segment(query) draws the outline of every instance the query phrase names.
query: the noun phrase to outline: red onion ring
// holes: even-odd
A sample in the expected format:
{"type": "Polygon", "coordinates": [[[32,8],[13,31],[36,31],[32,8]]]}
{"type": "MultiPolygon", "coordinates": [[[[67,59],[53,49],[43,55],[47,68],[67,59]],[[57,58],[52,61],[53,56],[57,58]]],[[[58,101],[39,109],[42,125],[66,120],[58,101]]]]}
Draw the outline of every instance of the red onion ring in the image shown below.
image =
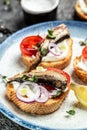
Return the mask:
{"type": "Polygon", "coordinates": [[[20,85],[20,88],[19,86],[16,92],[16,95],[18,99],[26,103],[29,103],[35,101],[35,99],[39,97],[40,95],[40,90],[39,85],[35,84],[37,83],[33,83],[31,82],[27,81],[23,83],[20,85]],[[31,96],[30,94],[29,97],[23,97],[22,94],[21,96],[19,91],[21,90],[19,89],[31,87],[32,86],[33,93],[34,95],[31,96]],[[29,86],[26,86],[27,85],[29,86]],[[34,93],[34,92],[35,92],[36,93],[34,93]]]}
{"type": "Polygon", "coordinates": [[[22,101],[26,103],[35,102],[33,101],[41,102],[42,103],[47,101],[49,97],[49,94],[47,90],[42,86],[35,83],[34,83],[27,81],[23,83],[19,86],[21,87],[18,87],[16,94],[17,98],[22,101]],[[31,91],[32,90],[34,92],[35,92],[33,96],[32,93],[30,93],[32,94],[28,96],[30,97],[24,97],[21,95],[20,94],[20,89],[25,88],[26,88],[30,87],[28,88],[32,87],[31,91]],[[27,87],[27,85],[28,85],[28,86],[27,87]],[[32,96],[31,97],[31,95],[32,95],[32,96]]]}
{"type": "Polygon", "coordinates": [[[51,52],[54,56],[59,56],[63,53],[60,51],[60,49],[57,45],[53,43],[49,43],[48,49],[50,53],[51,52]],[[52,49],[52,48],[56,48],[56,46],[59,50],[59,52],[57,53],[53,52],[52,49]]]}
{"type": "Polygon", "coordinates": [[[49,98],[49,92],[47,91],[48,90],[43,87],[44,86],[39,86],[41,93],[41,94],[37,99],[36,97],[35,101],[42,103],[46,102],[49,98]]]}

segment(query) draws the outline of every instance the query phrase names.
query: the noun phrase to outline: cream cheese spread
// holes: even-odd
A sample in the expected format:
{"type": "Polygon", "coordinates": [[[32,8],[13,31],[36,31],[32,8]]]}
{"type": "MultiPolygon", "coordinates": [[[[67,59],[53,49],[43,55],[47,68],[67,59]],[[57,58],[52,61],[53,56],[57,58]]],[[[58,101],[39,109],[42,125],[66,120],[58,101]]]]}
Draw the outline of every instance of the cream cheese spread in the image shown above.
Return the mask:
{"type": "Polygon", "coordinates": [[[68,50],[68,44],[67,44],[67,40],[64,40],[63,42],[60,43],[58,43],[58,45],[57,45],[54,48],[52,48],[52,51],[54,54],[51,53],[50,51],[47,53],[47,55],[42,58],[42,61],[58,61],[58,60],[61,60],[64,59],[67,55],[69,50],[68,50]],[[56,54],[58,54],[59,51],[61,51],[61,54],[60,55],[56,55],[56,54]],[[60,48],[60,49],[59,49],[60,48]],[[55,54],[55,55],[54,55],[55,54]]]}
{"type": "Polygon", "coordinates": [[[78,64],[78,67],[84,70],[85,71],[87,71],[87,60],[84,60],[82,57],[81,60],[78,64]]]}

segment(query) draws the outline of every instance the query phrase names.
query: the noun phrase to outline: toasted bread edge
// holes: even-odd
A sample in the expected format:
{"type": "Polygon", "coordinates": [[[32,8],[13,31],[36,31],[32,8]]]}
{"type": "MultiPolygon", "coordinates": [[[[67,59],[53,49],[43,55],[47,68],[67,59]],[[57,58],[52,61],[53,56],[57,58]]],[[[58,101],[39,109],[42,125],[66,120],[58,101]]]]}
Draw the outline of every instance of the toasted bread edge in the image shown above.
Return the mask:
{"type": "Polygon", "coordinates": [[[30,103],[26,103],[19,100],[16,96],[16,92],[13,86],[13,84],[9,83],[7,85],[6,94],[9,100],[11,101],[19,108],[23,111],[28,113],[41,115],[46,114],[47,114],[51,113],[55,111],[59,108],[66,97],[67,97],[69,90],[63,93],[62,94],[62,95],[56,98],[50,99],[46,102],[44,103],[40,103],[35,101],[35,102],[30,103]]]}
{"type": "Polygon", "coordinates": [[[77,66],[78,63],[81,59],[81,55],[80,57],[76,57],[74,60],[74,69],[76,73],[76,74],[80,80],[84,82],[85,83],[87,83],[87,72],[77,66]]]}

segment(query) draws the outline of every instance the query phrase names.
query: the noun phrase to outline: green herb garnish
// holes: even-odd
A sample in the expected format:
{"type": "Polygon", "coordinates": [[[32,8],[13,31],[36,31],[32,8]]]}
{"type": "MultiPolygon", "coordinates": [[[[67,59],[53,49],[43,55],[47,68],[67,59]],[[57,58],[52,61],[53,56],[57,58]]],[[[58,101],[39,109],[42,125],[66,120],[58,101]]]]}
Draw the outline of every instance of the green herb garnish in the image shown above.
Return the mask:
{"type": "Polygon", "coordinates": [[[54,39],[57,37],[53,34],[53,30],[48,30],[48,33],[47,38],[54,39]]]}
{"type": "Polygon", "coordinates": [[[6,76],[2,76],[2,79],[6,79],[7,77],[6,76]]]}
{"type": "Polygon", "coordinates": [[[53,95],[53,98],[55,98],[61,95],[62,91],[57,91],[55,95],[53,95]]]}
{"type": "Polygon", "coordinates": [[[53,35],[53,30],[49,30],[48,28],[48,33],[51,35],[53,35]]]}
{"type": "Polygon", "coordinates": [[[81,41],[78,43],[82,46],[86,46],[87,44],[87,39],[83,40],[85,41],[81,41]]]}
{"type": "Polygon", "coordinates": [[[70,115],[75,115],[75,111],[76,110],[72,109],[68,111],[65,111],[70,115]]]}
{"type": "Polygon", "coordinates": [[[21,80],[26,80],[27,78],[26,74],[25,76],[24,74],[21,78],[23,79],[21,80]]]}
{"type": "Polygon", "coordinates": [[[46,55],[47,53],[47,49],[43,47],[41,47],[41,51],[40,49],[42,55],[46,55]]]}
{"type": "Polygon", "coordinates": [[[32,82],[37,82],[38,81],[38,77],[36,76],[34,76],[27,79],[32,82]]]}
{"type": "Polygon", "coordinates": [[[1,76],[1,78],[6,84],[7,82],[7,76],[1,76]]]}

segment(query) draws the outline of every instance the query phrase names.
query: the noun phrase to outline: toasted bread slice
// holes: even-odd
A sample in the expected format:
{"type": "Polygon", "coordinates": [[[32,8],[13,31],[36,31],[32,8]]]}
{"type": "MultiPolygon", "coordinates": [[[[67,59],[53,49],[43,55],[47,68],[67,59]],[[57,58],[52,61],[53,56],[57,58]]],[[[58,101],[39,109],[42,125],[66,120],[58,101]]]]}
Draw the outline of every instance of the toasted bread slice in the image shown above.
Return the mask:
{"type": "Polygon", "coordinates": [[[40,61],[40,56],[41,58],[40,53],[41,52],[37,52],[36,57],[32,56],[34,57],[22,54],[22,59],[23,63],[27,66],[28,71],[29,71],[37,66],[40,61]]]}
{"type": "Polygon", "coordinates": [[[27,103],[23,102],[19,100],[16,96],[16,92],[13,86],[13,84],[9,83],[7,85],[7,89],[6,94],[9,100],[11,101],[19,108],[23,111],[33,114],[40,114],[38,115],[44,114],[48,114],[53,112],[57,110],[61,105],[64,100],[68,94],[69,90],[67,90],[67,91],[63,93],[59,96],[56,98],[52,98],[47,101],[48,102],[42,103],[37,102],[27,103]]]}
{"type": "MultiPolygon", "coordinates": [[[[37,65],[40,66],[41,66],[45,68],[53,67],[54,68],[63,69],[69,65],[71,61],[72,55],[72,46],[73,42],[71,38],[69,38],[68,37],[67,42],[69,49],[67,56],[63,59],[56,61],[51,62],[43,61],[42,61],[37,65]]],[[[32,60],[32,58],[26,55],[22,55],[22,59],[24,63],[25,63],[28,68],[29,68],[29,65],[30,67],[32,63],[37,61],[34,60],[32,60]]],[[[37,54],[36,60],[38,57],[39,61],[38,59],[39,62],[40,60],[38,56],[37,54]]]]}
{"type": "Polygon", "coordinates": [[[67,56],[63,59],[57,61],[53,61],[49,62],[42,61],[43,56],[44,56],[40,51],[40,50],[37,52],[36,56],[29,56],[22,54],[22,59],[25,65],[27,66],[28,70],[34,69],[37,65],[42,66],[46,68],[51,67],[60,68],[58,69],[63,69],[67,66],[68,66],[71,60],[72,54],[72,44],[73,42],[71,38],[70,39],[70,34],[68,29],[66,25],[64,24],[62,24],[58,26],[53,30],[53,34],[57,37],[55,39],[51,39],[47,37],[44,39],[40,47],[40,49],[42,48],[48,49],[48,47],[51,41],[52,42],[56,44],[56,42],[60,42],[59,43],[64,40],[67,40],[67,42],[69,49],[67,56]]]}
{"type": "Polygon", "coordinates": [[[41,63],[37,66],[41,66],[45,68],[53,67],[54,68],[63,69],[69,65],[72,57],[72,44],[73,42],[71,38],[69,38],[68,37],[67,42],[69,49],[67,50],[69,50],[66,57],[63,59],[56,61],[51,62],[49,61],[50,62],[45,61],[39,62],[41,63]]]}
{"type": "Polygon", "coordinates": [[[85,20],[87,21],[87,14],[84,13],[81,9],[78,3],[79,2],[76,2],[75,7],[75,9],[76,13],[80,19],[85,20]]]}
{"type": "Polygon", "coordinates": [[[81,58],[81,55],[80,57],[76,57],[74,60],[74,68],[77,75],[79,79],[85,83],[87,83],[87,71],[85,71],[77,66],[78,62],[80,62],[81,58]]]}

